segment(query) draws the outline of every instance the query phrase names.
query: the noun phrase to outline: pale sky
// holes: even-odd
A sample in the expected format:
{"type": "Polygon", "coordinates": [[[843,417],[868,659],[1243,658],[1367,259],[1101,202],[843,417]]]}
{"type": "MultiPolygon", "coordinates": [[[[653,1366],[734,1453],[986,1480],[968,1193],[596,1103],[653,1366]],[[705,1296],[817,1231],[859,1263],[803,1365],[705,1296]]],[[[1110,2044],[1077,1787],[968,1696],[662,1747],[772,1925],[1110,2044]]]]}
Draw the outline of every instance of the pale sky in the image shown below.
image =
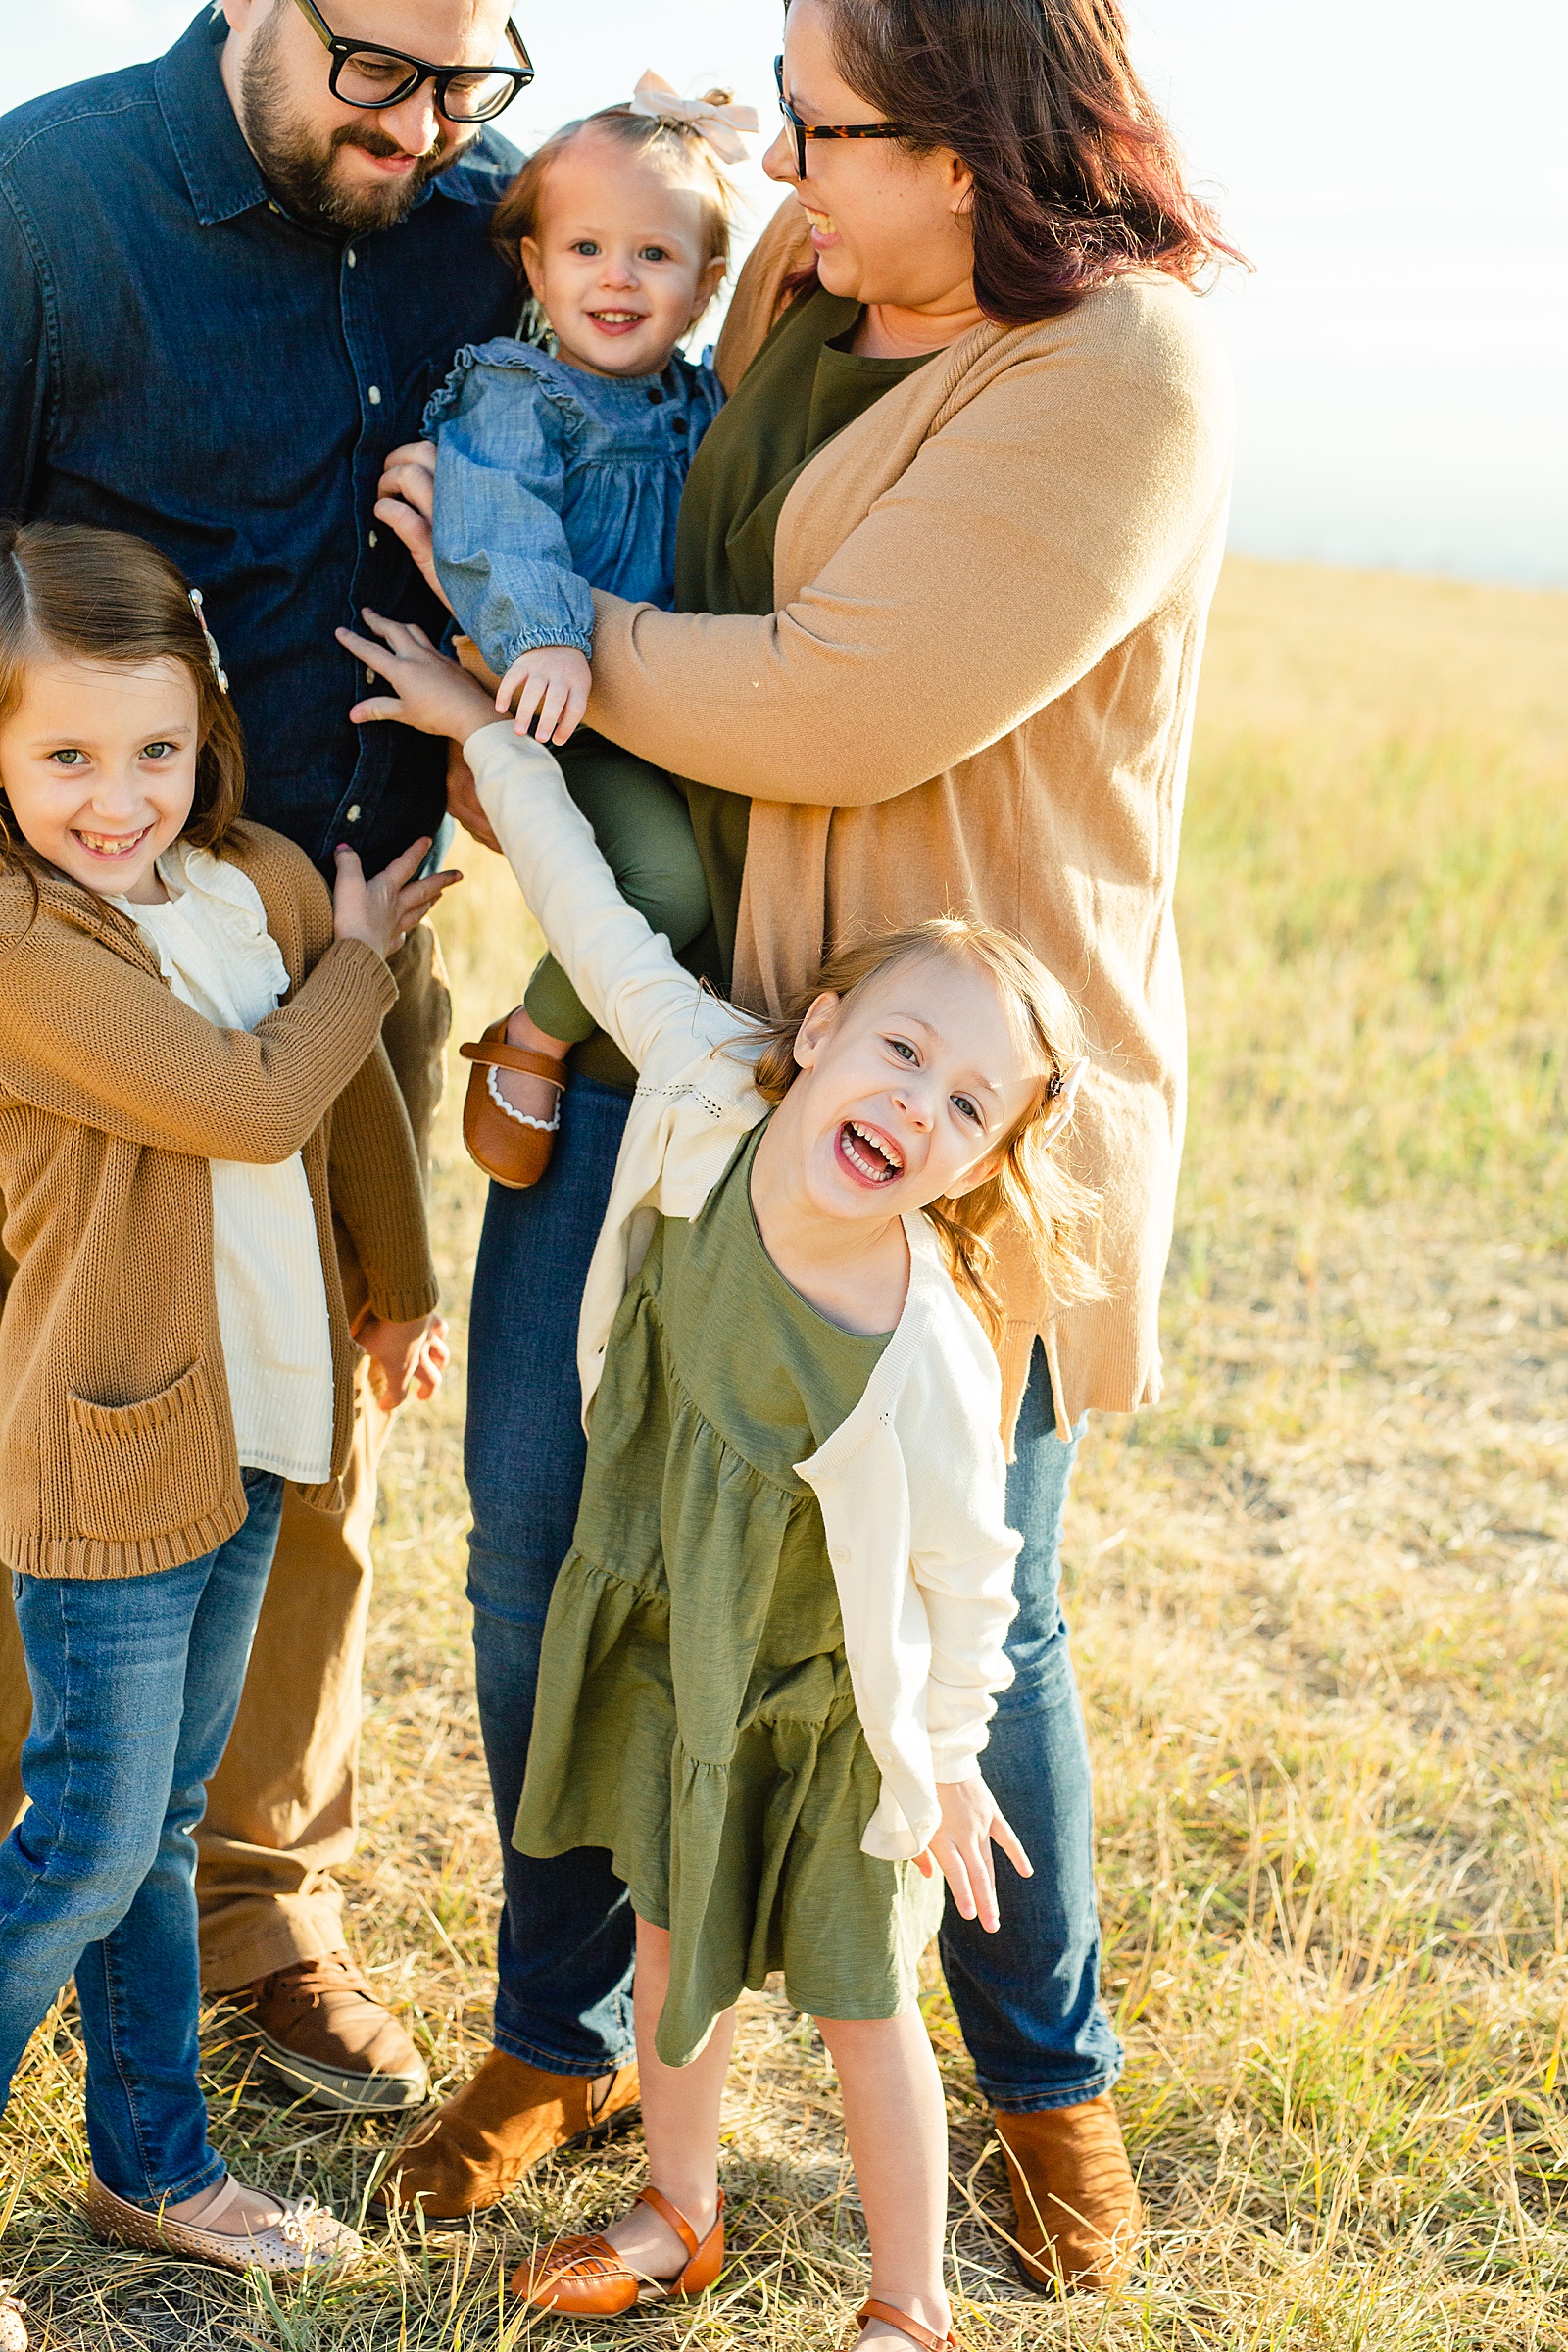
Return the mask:
{"type": "MultiPolygon", "coordinates": [[[[1568,150],[1557,109],[1568,75],[1568,11],[1559,0],[1512,0],[1506,12],[1441,0],[1138,0],[1131,10],[1138,63],[1185,141],[1195,177],[1221,202],[1229,230],[1258,266],[1214,298],[1237,373],[1241,421],[1232,545],[1256,554],[1568,586],[1568,150]]],[[[649,65],[681,89],[728,79],[773,125],[771,70],[781,14],[773,0],[667,0],[660,11],[624,0],[517,1],[516,14],[539,76],[501,126],[524,147],[564,119],[627,94],[649,65]]],[[[159,54],[190,21],[190,0],[0,0],[0,109],[58,84],[159,54]]],[[[773,195],[754,172],[759,223],[773,195]]]]}

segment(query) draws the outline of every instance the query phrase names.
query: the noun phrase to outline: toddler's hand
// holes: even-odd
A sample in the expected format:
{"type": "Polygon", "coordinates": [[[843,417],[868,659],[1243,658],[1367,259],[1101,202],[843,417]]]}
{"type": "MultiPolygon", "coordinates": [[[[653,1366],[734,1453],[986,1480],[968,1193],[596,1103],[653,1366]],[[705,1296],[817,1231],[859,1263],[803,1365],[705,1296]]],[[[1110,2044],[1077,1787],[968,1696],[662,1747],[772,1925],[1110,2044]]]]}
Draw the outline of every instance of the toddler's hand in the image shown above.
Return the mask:
{"type": "Polygon", "coordinates": [[[387,620],[367,607],[362,615],[373,638],[341,627],[334,632],[339,642],[392,688],[392,694],[366,699],[353,705],[348,715],[354,724],[394,719],[433,736],[447,736],[461,743],[496,718],[488,693],[454,661],[441,654],[418,625],[387,620]]]}
{"type": "Polygon", "coordinates": [[[359,938],[383,957],[391,957],[447,888],[463,877],[454,869],[419,878],[417,870],[431,848],[431,838],[421,837],[372,880],[366,881],[358,855],[344,844],[336,849],[336,878],[333,895],[335,939],[359,938]]]}
{"type": "Polygon", "coordinates": [[[964,1781],[937,1784],[942,1820],[927,1851],[916,1858],[917,1866],[928,1879],[935,1865],[941,1868],[962,1918],[978,1920],[985,1932],[995,1933],[1000,1925],[991,1844],[1000,1845],[1022,1877],[1033,1876],[1032,1866],[1018,1838],[1001,1813],[984,1779],[978,1775],[964,1781]]]}
{"type": "Polygon", "coordinates": [[[389,454],[378,485],[375,517],[401,540],[433,593],[450,609],[450,603],[440,585],[433,559],[432,535],[436,443],[423,440],[398,446],[389,454]]]}
{"type": "Polygon", "coordinates": [[[398,1323],[381,1320],[367,1307],[355,1323],[353,1337],[370,1359],[368,1376],[371,1392],[383,1411],[391,1412],[403,1404],[411,1390],[420,1401],[428,1401],[438,1389],[451,1356],[445,1320],[438,1312],[411,1322],[398,1323]]]}
{"type": "Polygon", "coordinates": [[[518,734],[533,732],[539,742],[565,744],[585,713],[591,683],[589,660],[575,647],[545,646],[529,650],[513,662],[501,681],[494,707],[504,713],[512,709],[515,697],[515,727],[518,734]],[[537,709],[537,724],[529,728],[537,709]]]}

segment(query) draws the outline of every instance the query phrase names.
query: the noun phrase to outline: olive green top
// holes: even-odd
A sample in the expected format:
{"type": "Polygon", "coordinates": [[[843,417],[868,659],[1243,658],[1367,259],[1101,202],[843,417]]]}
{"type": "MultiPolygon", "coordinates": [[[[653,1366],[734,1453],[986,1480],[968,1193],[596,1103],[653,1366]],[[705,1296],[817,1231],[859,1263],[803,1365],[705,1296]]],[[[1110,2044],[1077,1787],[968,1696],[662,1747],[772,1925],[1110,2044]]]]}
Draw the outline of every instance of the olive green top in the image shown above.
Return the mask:
{"type": "MultiPolygon", "coordinates": [[[[848,348],[861,314],[861,306],[817,288],[783,313],[697,450],[683,492],[678,516],[674,611],[763,615],[774,612],[774,542],[780,512],[799,474],[822,446],[896,384],[927,364],[930,354],[903,360],[860,356],[848,348]]],[[[683,783],[710,893],[721,986],[730,984],[751,806],[749,798],[689,781],[683,783]]]]}
{"type": "Polygon", "coordinates": [[[662,1220],[615,1322],[594,1413],[575,1544],[558,1579],[545,1630],[534,1723],[514,1842],[542,1857],[584,1845],[608,1846],[640,1917],[671,1933],[671,1980],[657,2045],[666,2064],[687,2064],[739,1991],[782,1968],[795,2005],[829,2018],[893,2016],[914,1996],[918,1958],[940,1921],[942,1881],[861,1853],[859,1841],[879,1800],[880,1776],[859,1730],[819,1505],[792,1465],[815,1451],[857,1405],[887,1339],[847,1334],[815,1312],[767,1258],[750,1203],[750,1170],[761,1128],[746,1139],[696,1221],[662,1220]]]}

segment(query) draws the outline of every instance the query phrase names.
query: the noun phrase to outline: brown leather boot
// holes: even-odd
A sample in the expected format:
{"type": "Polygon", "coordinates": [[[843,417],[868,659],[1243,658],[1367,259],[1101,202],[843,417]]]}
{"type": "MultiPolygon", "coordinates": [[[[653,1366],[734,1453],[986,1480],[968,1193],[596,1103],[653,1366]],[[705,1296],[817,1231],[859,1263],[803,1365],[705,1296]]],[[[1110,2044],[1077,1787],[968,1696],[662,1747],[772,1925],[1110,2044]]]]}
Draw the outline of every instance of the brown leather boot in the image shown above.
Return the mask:
{"type": "Polygon", "coordinates": [[[1075,2106],[1025,2113],[997,2113],[993,2118],[1004,2150],[1017,2219],[1017,2265],[1031,2282],[1061,2292],[1073,2288],[1112,2289],[1124,2283],[1143,2226],[1143,2207],[1131,2170],[1111,2096],[1108,2092],[1075,2106]]]}
{"type": "Polygon", "coordinates": [[[597,2078],[552,2075],[499,2049],[491,2049],[467,2083],[442,2103],[393,2157],[371,2195],[380,2208],[419,2206],[428,2221],[455,2220],[497,2203],[546,2154],[597,2131],[636,2106],[640,2092],[635,2065],[597,2078]]]}

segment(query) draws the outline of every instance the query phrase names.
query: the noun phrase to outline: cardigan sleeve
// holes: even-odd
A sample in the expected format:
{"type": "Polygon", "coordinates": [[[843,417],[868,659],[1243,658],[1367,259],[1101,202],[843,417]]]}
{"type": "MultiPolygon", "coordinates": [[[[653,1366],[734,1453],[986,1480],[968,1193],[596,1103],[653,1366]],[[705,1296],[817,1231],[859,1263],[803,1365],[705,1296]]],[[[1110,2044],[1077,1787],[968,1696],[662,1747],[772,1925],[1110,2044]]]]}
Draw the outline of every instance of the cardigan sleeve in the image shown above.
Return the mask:
{"type": "MultiPolygon", "coordinates": [[[[960,764],[1070,689],[1152,611],[1177,582],[1228,479],[1229,403],[1205,338],[1176,306],[1194,297],[1130,288],[1108,320],[996,367],[918,446],[907,466],[784,609],[764,617],[668,613],[596,592],[594,682],[588,723],[641,757],[696,781],[766,801],[851,808],[894,798],[960,764]]],[[[847,431],[872,431],[875,408],[847,431]]],[[[791,500],[808,494],[809,467],[791,500]]]]}
{"type": "Polygon", "coordinates": [[[329,1189],[332,1205],[348,1231],[368,1283],[371,1311],[389,1322],[412,1322],[433,1311],[440,1298],[432,1259],[417,1157],[407,1112],[382,1042],[378,1041],[332,1109],[329,1142],[329,1189]]]}
{"type": "Polygon", "coordinates": [[[147,1147],[253,1164],[275,1164],[297,1152],[373,1049],[398,991],[384,960],[361,941],[334,942],[286,1004],[249,1031],[220,1028],[177,1000],[154,971],[119,962],[113,988],[105,985],[106,950],[86,932],[64,937],[52,930],[47,953],[28,954],[28,932],[0,956],[0,1090],[56,1115],[147,1147]]]}
{"type": "Polygon", "coordinates": [[[480,728],[464,746],[483,807],[532,913],[587,1008],[641,1073],[662,1044],[675,1048],[683,1060],[744,1033],[749,1024],[677,962],[666,942],[622,899],[590,826],[566,791],[559,764],[544,747],[504,721],[480,728]]]}

